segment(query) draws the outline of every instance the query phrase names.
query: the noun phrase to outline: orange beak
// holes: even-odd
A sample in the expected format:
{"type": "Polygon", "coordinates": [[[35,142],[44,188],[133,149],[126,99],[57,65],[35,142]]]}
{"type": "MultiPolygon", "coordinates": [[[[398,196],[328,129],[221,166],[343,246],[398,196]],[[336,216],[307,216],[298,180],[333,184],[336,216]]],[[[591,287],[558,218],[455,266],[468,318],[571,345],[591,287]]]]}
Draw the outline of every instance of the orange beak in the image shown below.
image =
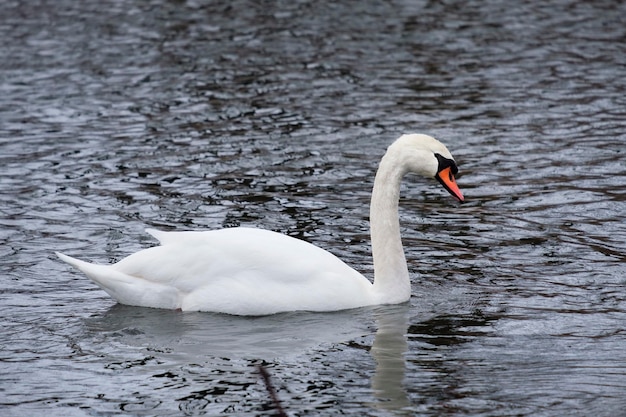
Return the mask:
{"type": "Polygon", "coordinates": [[[450,194],[457,198],[460,202],[464,202],[464,197],[457,184],[454,176],[452,172],[451,167],[446,167],[438,172],[435,177],[450,194]]]}

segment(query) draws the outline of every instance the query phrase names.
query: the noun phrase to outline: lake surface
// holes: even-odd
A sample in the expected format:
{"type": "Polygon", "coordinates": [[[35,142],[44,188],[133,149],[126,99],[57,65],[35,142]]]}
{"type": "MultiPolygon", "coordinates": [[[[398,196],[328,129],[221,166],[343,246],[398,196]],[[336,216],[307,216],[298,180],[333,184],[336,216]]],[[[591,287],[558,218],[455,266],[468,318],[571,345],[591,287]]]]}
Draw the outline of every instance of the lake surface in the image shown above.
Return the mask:
{"type": "Polygon", "coordinates": [[[391,1],[326,2],[94,1],[54,1],[4,1],[0,9],[0,412],[4,416],[70,416],[275,415],[275,409],[257,367],[265,367],[287,415],[435,416],[626,416],[626,2],[391,1]],[[458,182],[468,202],[459,205],[435,182],[411,177],[403,184],[400,215],[414,294],[410,303],[324,314],[300,312],[264,317],[242,317],[119,306],[79,272],[57,260],[54,251],[105,264],[156,243],[143,229],[194,230],[246,225],[276,230],[326,248],[371,278],[368,223],[369,198],[377,162],[390,142],[407,131],[433,134],[449,146],[460,168],[458,182]]]}

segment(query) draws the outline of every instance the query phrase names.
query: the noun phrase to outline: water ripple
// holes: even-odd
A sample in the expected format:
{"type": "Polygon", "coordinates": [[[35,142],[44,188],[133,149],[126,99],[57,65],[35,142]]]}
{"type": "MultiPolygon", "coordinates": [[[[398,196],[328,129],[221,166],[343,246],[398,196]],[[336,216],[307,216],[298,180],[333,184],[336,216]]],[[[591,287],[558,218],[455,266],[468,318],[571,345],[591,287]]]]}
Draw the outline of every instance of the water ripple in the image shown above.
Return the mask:
{"type": "Polygon", "coordinates": [[[3,415],[131,414],[138,415],[273,414],[272,407],[256,369],[261,362],[267,369],[289,414],[430,415],[583,415],[614,416],[623,413],[625,296],[624,153],[626,102],[626,10],[621,2],[418,2],[412,1],[339,3],[170,2],[61,2],[5,2],[0,8],[0,80],[0,306],[2,329],[0,362],[3,415]],[[325,315],[291,314],[255,319],[118,307],[94,285],[54,259],[54,249],[94,261],[111,262],[156,243],[142,229],[209,229],[239,225],[260,226],[304,239],[330,250],[370,277],[368,207],[374,169],[388,142],[405,131],[426,131],[448,143],[462,169],[458,181],[468,201],[458,206],[436,184],[410,178],[402,187],[401,217],[414,295],[410,304],[325,315]]]}

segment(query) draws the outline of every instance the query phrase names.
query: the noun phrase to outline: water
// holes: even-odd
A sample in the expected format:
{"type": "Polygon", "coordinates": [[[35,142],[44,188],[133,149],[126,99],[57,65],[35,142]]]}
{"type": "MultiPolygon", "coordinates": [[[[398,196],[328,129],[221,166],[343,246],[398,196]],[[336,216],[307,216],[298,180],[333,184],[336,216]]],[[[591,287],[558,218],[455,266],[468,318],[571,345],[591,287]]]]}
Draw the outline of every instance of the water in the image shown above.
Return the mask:
{"type": "Polygon", "coordinates": [[[625,416],[626,367],[625,222],[626,180],[626,7],[619,1],[488,2],[248,2],[156,1],[3,2],[0,8],[0,191],[0,323],[0,413],[5,416],[42,415],[271,415],[275,412],[256,366],[267,368],[288,415],[625,416]],[[246,225],[276,230],[321,245],[369,275],[368,204],[374,169],[386,146],[403,132],[429,132],[449,145],[462,171],[458,181],[468,200],[459,206],[435,183],[409,177],[402,189],[401,217],[414,294],[410,303],[327,314],[293,313],[254,318],[121,307],[85,278],[53,257],[55,249],[96,262],[111,262],[155,243],[142,229],[184,230],[246,225]]]}

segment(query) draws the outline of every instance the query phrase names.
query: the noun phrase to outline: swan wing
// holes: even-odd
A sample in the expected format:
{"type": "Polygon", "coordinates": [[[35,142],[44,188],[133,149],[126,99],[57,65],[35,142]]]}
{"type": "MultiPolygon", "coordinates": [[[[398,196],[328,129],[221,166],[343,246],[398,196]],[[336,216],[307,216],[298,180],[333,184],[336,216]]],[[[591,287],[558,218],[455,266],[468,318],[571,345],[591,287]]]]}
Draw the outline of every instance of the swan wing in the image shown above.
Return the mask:
{"type": "Polygon", "coordinates": [[[61,259],[77,267],[120,302],[127,304],[188,310],[212,311],[248,315],[272,314],[280,311],[301,310],[326,311],[357,307],[373,303],[371,284],[367,279],[330,253],[304,241],[266,230],[249,228],[230,228],[212,231],[165,232],[153,230],[147,231],[160,241],[162,245],[139,251],[110,266],[90,264],[67,257],[61,259]],[[156,294],[146,301],[145,291],[156,294]],[[159,296],[163,298],[162,306],[158,301],[159,296]]]}

